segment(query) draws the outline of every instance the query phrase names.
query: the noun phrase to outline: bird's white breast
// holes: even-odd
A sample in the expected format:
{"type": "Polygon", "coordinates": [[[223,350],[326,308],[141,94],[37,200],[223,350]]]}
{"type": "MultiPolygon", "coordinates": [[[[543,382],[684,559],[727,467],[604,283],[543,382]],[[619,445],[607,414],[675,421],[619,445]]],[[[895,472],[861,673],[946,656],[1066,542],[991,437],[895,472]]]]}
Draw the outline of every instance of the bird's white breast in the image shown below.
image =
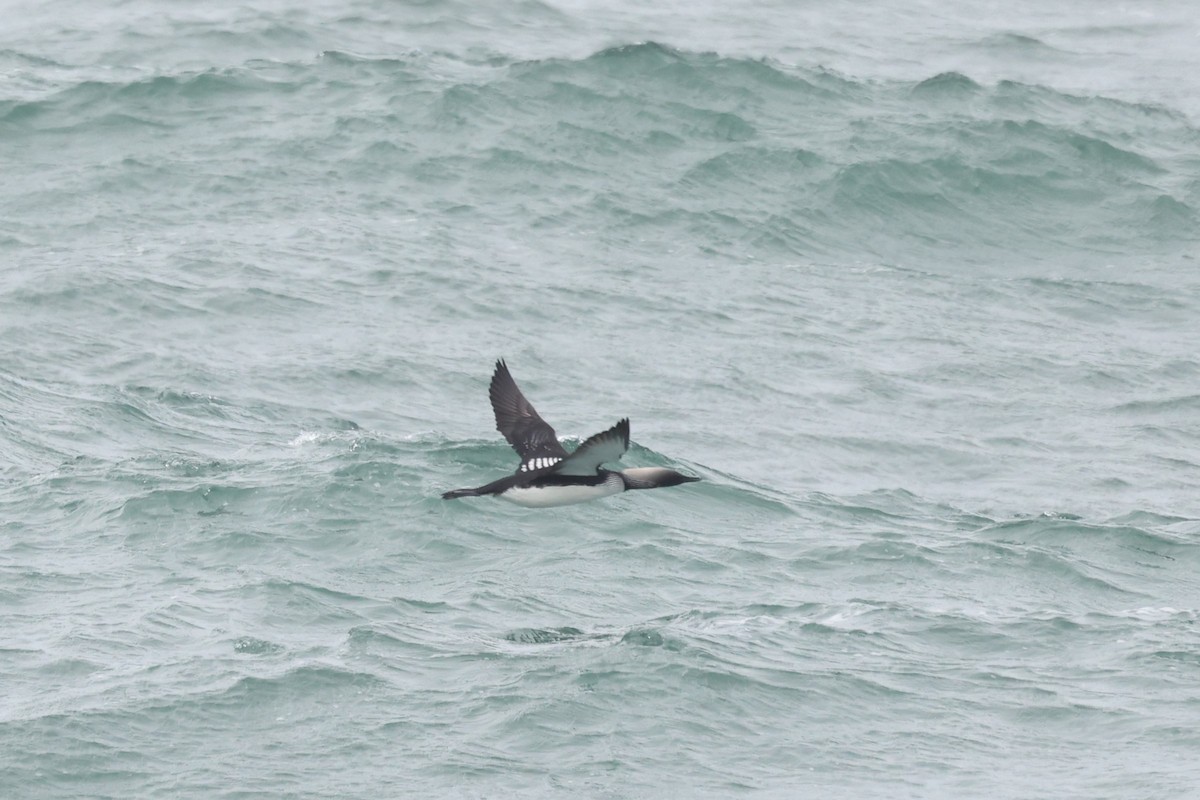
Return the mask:
{"type": "Polygon", "coordinates": [[[618,475],[613,474],[608,476],[605,482],[597,485],[557,485],[541,487],[515,487],[502,492],[499,497],[524,507],[553,507],[574,504],[598,499],[622,492],[625,488],[624,483],[618,475]]]}

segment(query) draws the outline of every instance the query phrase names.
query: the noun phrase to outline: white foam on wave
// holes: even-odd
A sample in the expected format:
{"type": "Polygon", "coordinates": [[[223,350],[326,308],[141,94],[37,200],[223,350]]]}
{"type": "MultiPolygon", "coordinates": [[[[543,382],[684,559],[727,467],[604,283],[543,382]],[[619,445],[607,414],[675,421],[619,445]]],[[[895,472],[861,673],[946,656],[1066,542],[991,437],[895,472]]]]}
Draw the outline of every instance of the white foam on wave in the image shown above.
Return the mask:
{"type": "Polygon", "coordinates": [[[291,447],[299,447],[313,443],[321,439],[323,435],[317,432],[303,431],[287,444],[291,447]]]}

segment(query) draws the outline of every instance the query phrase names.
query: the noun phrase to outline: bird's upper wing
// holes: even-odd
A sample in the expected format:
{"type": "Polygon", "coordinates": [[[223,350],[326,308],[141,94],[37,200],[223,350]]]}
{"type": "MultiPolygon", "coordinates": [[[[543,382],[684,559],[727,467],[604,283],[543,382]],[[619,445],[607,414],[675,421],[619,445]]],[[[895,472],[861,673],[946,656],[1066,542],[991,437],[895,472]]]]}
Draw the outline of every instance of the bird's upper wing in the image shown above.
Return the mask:
{"type": "Polygon", "coordinates": [[[497,429],[513,447],[522,460],[521,470],[538,469],[548,467],[566,457],[567,453],[559,442],[553,428],[543,420],[524,396],[516,384],[503,360],[498,360],[491,382],[489,394],[495,415],[497,429]]]}
{"type": "Polygon", "coordinates": [[[592,436],[582,443],[573,453],[562,460],[554,471],[557,475],[596,475],[601,464],[619,460],[627,450],[629,445],[629,421],[626,417],[610,429],[592,436]]]}

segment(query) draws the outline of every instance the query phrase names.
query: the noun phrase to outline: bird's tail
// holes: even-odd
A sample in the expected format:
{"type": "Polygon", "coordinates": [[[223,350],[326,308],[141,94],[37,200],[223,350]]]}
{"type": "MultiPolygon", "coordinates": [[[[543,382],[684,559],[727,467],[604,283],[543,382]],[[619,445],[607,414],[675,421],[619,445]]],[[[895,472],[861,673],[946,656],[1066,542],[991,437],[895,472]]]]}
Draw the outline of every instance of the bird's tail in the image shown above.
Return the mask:
{"type": "Polygon", "coordinates": [[[461,489],[457,489],[446,492],[442,495],[443,499],[454,499],[464,497],[471,497],[493,495],[502,492],[512,484],[512,478],[509,476],[479,487],[461,489]]]}

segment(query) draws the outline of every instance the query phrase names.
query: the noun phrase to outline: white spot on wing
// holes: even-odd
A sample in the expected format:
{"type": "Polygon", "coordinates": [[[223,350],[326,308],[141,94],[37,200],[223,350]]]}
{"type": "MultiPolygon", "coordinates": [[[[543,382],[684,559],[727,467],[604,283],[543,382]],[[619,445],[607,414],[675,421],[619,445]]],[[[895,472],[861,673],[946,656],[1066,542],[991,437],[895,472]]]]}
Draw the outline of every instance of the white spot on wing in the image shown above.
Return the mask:
{"type": "Polygon", "coordinates": [[[521,464],[518,469],[519,472],[535,471],[549,468],[559,463],[564,459],[557,457],[534,457],[521,464]]]}

